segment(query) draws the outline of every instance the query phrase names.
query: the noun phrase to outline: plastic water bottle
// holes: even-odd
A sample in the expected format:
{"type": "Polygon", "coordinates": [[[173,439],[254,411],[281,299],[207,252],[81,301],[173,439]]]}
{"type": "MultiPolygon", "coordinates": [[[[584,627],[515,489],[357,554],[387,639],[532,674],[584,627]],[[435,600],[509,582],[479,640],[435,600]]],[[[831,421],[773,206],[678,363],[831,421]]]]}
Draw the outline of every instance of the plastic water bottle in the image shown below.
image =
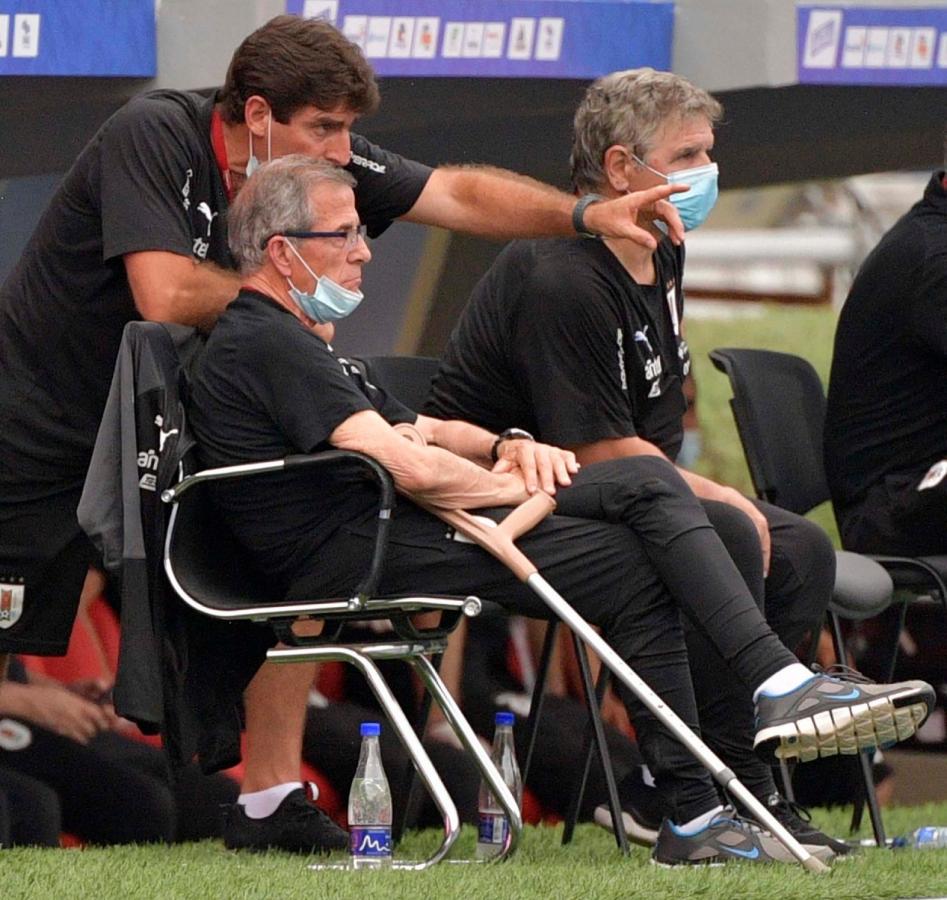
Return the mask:
{"type": "MultiPolygon", "coordinates": [[[[509,832],[509,821],[485,779],[481,781],[479,796],[479,826],[477,848],[477,858],[488,859],[496,856],[502,851],[509,832]]],[[[497,712],[495,718],[495,732],[491,758],[498,771],[515,798],[520,808],[522,800],[522,781],[515,754],[512,730],[515,718],[511,712],[497,712]]]]}
{"type": "Polygon", "coordinates": [[[908,835],[895,838],[892,843],[892,847],[916,849],[938,849],[947,848],[947,827],[926,826],[917,829],[908,835]]]}
{"type": "Polygon", "coordinates": [[[391,836],[392,804],[389,786],[382,764],[379,740],[380,724],[371,722],[361,723],[360,730],[362,741],[358,765],[351,787],[348,804],[348,820],[350,832],[350,851],[354,868],[382,868],[390,865],[392,858],[391,836]]]}

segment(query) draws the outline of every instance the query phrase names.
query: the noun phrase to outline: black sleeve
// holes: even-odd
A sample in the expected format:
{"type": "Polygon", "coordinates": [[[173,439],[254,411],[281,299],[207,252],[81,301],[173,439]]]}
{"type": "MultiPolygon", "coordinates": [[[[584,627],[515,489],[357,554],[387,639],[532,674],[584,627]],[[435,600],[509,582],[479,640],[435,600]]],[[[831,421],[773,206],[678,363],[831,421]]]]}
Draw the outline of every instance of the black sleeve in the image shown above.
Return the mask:
{"type": "Polygon", "coordinates": [[[101,206],[103,258],[109,260],[131,252],[151,250],[168,251],[191,257],[191,230],[182,190],[201,158],[191,124],[184,115],[156,98],[140,98],[132,101],[116,114],[102,137],[100,153],[101,206]]]}
{"type": "Polygon", "coordinates": [[[373,408],[371,402],[345,373],[339,361],[323,341],[299,327],[271,332],[256,344],[255,359],[251,359],[246,371],[262,372],[260,387],[261,399],[268,413],[289,442],[304,452],[311,452],[326,442],[334,430],[353,414],[373,408]]]}
{"type": "Polygon", "coordinates": [[[522,390],[527,392],[543,441],[568,446],[609,438],[634,436],[636,431],[624,368],[623,347],[622,325],[608,299],[609,287],[597,272],[574,266],[575,260],[554,260],[547,258],[527,280],[513,334],[514,369],[522,390]]]}
{"type": "Polygon", "coordinates": [[[347,169],[357,180],[356,195],[356,205],[361,220],[368,228],[370,237],[376,237],[386,230],[393,220],[406,214],[414,205],[423,190],[432,171],[430,167],[407,159],[381,148],[359,135],[352,134],[352,157],[347,169]]]}

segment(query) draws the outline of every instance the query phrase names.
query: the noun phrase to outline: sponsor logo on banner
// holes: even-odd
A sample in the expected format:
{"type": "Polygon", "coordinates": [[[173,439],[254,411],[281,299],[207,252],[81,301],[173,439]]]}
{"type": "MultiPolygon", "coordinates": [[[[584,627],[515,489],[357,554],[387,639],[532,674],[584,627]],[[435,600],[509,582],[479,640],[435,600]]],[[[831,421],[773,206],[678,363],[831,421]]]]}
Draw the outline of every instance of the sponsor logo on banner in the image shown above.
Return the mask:
{"type": "Polygon", "coordinates": [[[804,66],[808,68],[834,68],[841,32],[842,14],[841,10],[814,10],[809,19],[805,43],[804,66]]]}
{"type": "Polygon", "coordinates": [[[21,583],[10,583],[0,582],[0,629],[10,629],[20,618],[23,611],[25,596],[25,586],[21,583]]]}
{"type": "Polygon", "coordinates": [[[23,58],[36,58],[39,53],[40,27],[41,19],[40,14],[16,14],[14,18],[12,45],[12,56],[23,58]]]}
{"type": "Polygon", "coordinates": [[[303,18],[311,18],[324,19],[329,22],[335,24],[338,14],[338,0],[305,0],[303,7],[303,18]]]}

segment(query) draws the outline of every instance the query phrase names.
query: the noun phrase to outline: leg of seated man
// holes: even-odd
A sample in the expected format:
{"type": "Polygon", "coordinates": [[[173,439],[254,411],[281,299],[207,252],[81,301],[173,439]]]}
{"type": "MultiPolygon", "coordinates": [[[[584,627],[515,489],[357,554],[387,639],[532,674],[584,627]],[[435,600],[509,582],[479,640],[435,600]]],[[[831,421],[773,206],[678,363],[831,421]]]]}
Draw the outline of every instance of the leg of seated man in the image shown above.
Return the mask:
{"type": "Polygon", "coordinates": [[[307,853],[346,849],[348,835],[311,802],[316,798],[299,780],[307,700],[315,672],[315,664],[285,664],[263,663],[244,693],[246,720],[246,767],[239,801],[228,809],[223,832],[225,845],[232,849],[265,849],[269,847],[307,853]]]}
{"type": "MultiPolygon", "coordinates": [[[[823,531],[808,520],[765,503],[758,504],[769,522],[773,548],[769,574],[765,581],[765,601],[761,554],[756,528],[745,514],[729,504],[704,500],[700,503],[749,587],[753,587],[768,624],[788,648],[796,647],[806,632],[819,628],[832,592],[835,561],[834,551],[823,531]]],[[[754,716],[749,689],[726,667],[713,645],[693,626],[686,630],[688,651],[694,672],[715,672],[714,679],[695,678],[695,691],[704,736],[709,746],[729,764],[755,797],[786,812],[784,824],[809,842],[825,842],[837,852],[844,852],[846,845],[830,840],[797,816],[780,800],[771,765],[753,751],[754,716]]]]}
{"type": "MultiPolygon", "coordinates": [[[[607,640],[693,729],[698,725],[679,611],[652,566],[637,530],[645,531],[662,566],[693,569],[698,581],[684,577],[688,590],[699,585],[702,597],[689,600],[708,620],[710,629],[750,684],[758,684],[794,660],[764,624],[743,582],[692,495],[662,483],[656,477],[623,481],[614,468],[588,467],[572,488],[560,492],[560,509],[570,515],[549,518],[521,540],[521,546],[548,579],[588,621],[602,627],[607,640]],[[705,565],[697,561],[709,551],[717,555],[705,565]],[[603,522],[574,517],[592,514],[603,522]],[[640,506],[655,512],[650,518],[640,506]]],[[[546,607],[528,588],[514,581],[506,569],[478,548],[449,539],[441,522],[410,506],[400,505],[392,524],[391,547],[381,588],[386,591],[470,591],[531,616],[548,616],[546,607]]],[[[748,831],[727,821],[704,821],[720,804],[711,777],[635,697],[623,690],[623,698],[635,718],[643,754],[679,823],[699,823],[697,835],[670,829],[655,854],[664,863],[686,862],[707,855],[728,858],[716,840],[725,831],[725,840],[750,840],[748,831]]],[[[301,594],[341,590],[370,552],[372,526],[351,528],[325,555],[336,563],[332,571],[313,572],[294,587],[301,594]]],[[[789,857],[767,837],[762,847],[747,852],[768,859],[789,857]]]]}

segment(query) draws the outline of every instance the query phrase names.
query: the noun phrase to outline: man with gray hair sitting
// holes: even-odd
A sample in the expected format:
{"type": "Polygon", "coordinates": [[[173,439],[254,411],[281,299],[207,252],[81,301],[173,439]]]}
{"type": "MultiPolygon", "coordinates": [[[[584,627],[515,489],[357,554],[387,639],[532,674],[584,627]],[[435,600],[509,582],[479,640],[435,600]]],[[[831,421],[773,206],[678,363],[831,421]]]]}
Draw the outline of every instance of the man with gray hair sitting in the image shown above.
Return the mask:
{"type": "MultiPolygon", "coordinates": [[[[683,325],[684,307],[682,281],[685,251],[662,234],[662,223],[654,220],[649,227],[659,244],[654,250],[619,239],[583,237],[517,241],[507,247],[478,284],[448,344],[425,411],[439,416],[460,418],[499,432],[514,425],[548,442],[573,450],[581,464],[646,455],[675,461],[681,448],[686,404],[683,387],[692,365],[683,325]]],[[[700,226],[717,198],[717,165],[711,161],[715,126],[723,110],[713,97],[677,74],[644,68],[614,72],[593,82],[575,113],[570,176],[582,206],[669,182],[690,187],[670,197],[687,231],[700,226]]],[[[800,516],[746,497],[731,487],[678,467],[681,476],[698,498],[777,636],[794,650],[805,635],[819,630],[834,585],[835,555],[829,539],[819,527],[800,516]]],[[[754,755],[752,705],[745,686],[723,668],[715,650],[698,628],[687,628],[687,642],[694,672],[720,671],[719,677],[695,680],[702,726],[709,745],[731,765],[750,790],[803,842],[824,843],[843,853],[846,848],[811,826],[777,791],[770,767],[754,755]]]]}
{"type": "MultiPolygon", "coordinates": [[[[799,752],[798,732],[814,731],[812,717],[832,712],[821,743],[855,738],[855,722],[895,735],[895,715],[905,737],[934,705],[931,687],[917,681],[888,687],[858,685],[813,674],[799,664],[771,631],[699,504],[668,461],[650,455],[579,468],[573,452],[530,441],[505,437],[464,422],[418,415],[358,378],[331,349],[335,324],[360,303],[361,268],[371,257],[358,219],[350,175],[325,164],[290,155],[259,168],[230,207],[230,245],[244,284],[210,335],[193,388],[191,420],[204,462],[212,467],[336,448],[367,453],[387,468],[401,492],[441,507],[477,509],[494,516],[540,489],[556,495],[559,510],[520,540],[521,548],[682,719],[695,729],[698,723],[681,622],[681,608],[696,618],[722,656],[757,697],[759,752],[799,752]],[[392,426],[410,422],[427,441],[424,445],[404,440],[392,426]]],[[[344,464],[318,481],[294,471],[243,483],[219,482],[213,495],[235,536],[261,571],[290,599],[343,595],[352,589],[373,553],[375,490],[344,464]]],[[[635,721],[642,752],[671,811],[653,853],[665,865],[735,859],[792,860],[774,838],[722,806],[709,775],[633,694],[622,695],[635,721]]],[[[475,546],[452,539],[440,520],[406,499],[395,510],[380,592],[470,592],[532,617],[548,615],[544,604],[504,566],[475,546]]],[[[231,833],[266,828],[236,805],[231,810],[231,833]]],[[[824,860],[833,853],[825,847],[812,849],[824,860]]],[[[268,836],[255,833],[254,843],[265,846],[268,836]]]]}

